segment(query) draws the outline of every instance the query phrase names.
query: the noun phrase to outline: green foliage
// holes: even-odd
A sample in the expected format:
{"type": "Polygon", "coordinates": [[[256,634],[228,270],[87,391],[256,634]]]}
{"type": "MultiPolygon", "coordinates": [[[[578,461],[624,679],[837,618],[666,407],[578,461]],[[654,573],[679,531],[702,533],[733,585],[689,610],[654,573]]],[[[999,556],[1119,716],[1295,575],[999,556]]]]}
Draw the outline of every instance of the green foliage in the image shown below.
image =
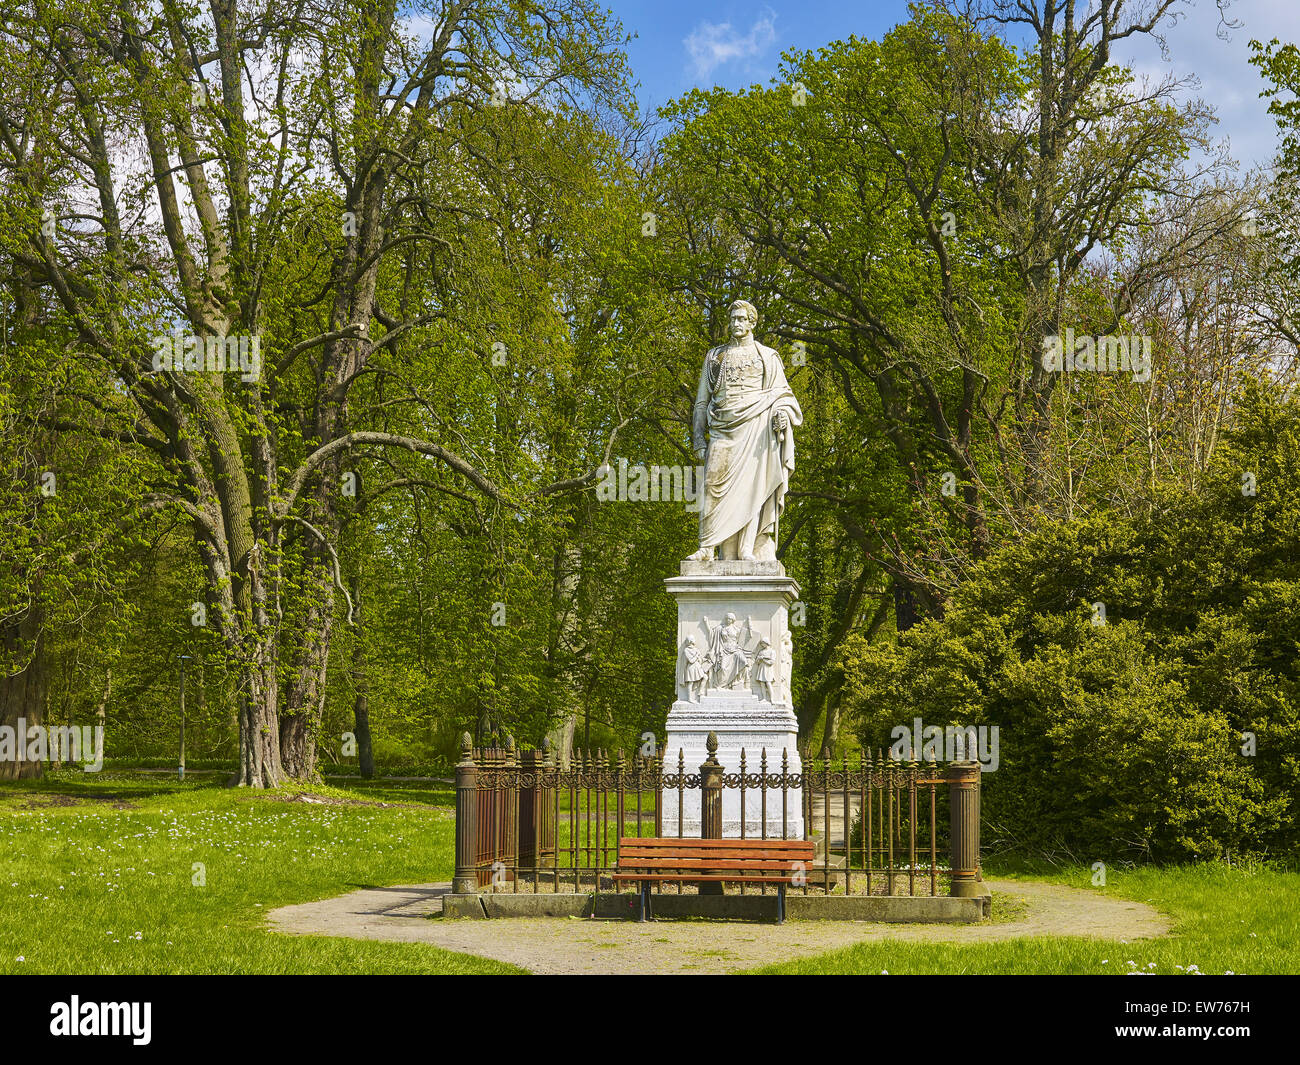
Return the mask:
{"type": "Polygon", "coordinates": [[[1081,860],[1209,858],[1254,853],[1300,854],[1300,727],[1295,710],[1300,699],[1300,574],[1294,561],[1300,557],[1300,402],[1253,384],[1238,399],[1235,424],[1200,492],[1167,498],[1149,513],[1132,519],[1102,514],[1070,523],[1046,525],[991,557],[955,595],[944,619],[918,626],[892,644],[852,642],[845,652],[846,696],[864,745],[887,745],[890,729],[920,716],[927,725],[966,723],[999,727],[1000,766],[985,777],[986,844],[1067,853],[1081,860]],[[1259,494],[1243,494],[1243,473],[1254,473],[1259,494]],[[1252,733],[1258,753],[1242,754],[1252,733]]]}

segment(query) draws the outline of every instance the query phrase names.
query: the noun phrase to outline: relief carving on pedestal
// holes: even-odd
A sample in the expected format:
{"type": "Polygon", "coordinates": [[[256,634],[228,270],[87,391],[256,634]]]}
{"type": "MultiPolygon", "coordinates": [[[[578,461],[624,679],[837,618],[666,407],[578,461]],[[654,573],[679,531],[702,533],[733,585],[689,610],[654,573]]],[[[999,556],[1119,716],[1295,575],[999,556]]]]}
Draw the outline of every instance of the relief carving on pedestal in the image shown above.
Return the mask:
{"type": "Polygon", "coordinates": [[[680,645],[676,671],[677,699],[682,702],[699,703],[706,692],[749,691],[771,704],[789,703],[792,666],[792,649],[789,631],[783,631],[779,648],[766,636],[754,637],[752,621],[748,616],[742,624],[730,611],[719,625],[711,625],[707,617],[702,619],[707,649],[701,647],[695,635],[686,635],[680,645]],[[756,644],[752,649],[744,646],[752,641],[756,644]]]}

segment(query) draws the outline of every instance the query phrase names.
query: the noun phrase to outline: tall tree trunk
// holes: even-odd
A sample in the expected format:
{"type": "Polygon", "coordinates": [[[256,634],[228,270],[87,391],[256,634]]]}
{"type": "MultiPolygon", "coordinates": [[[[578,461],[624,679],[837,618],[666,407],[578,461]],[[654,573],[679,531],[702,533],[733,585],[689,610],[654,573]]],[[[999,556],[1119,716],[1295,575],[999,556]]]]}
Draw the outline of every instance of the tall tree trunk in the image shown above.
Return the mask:
{"type": "Polygon", "coordinates": [[[571,711],[547,734],[551,747],[560,765],[567,768],[571,761],[577,728],[578,716],[576,711],[571,711]]]}
{"type": "Polygon", "coordinates": [[[34,604],[18,622],[0,625],[0,642],[9,661],[26,661],[16,672],[0,676],[0,726],[8,726],[15,731],[14,758],[0,761],[0,780],[33,779],[42,776],[43,766],[40,760],[28,761],[24,742],[18,726],[21,718],[28,733],[35,726],[43,726],[46,693],[48,682],[41,609],[34,604]]]}
{"type": "Polygon", "coordinates": [[[360,775],[364,779],[371,779],[374,775],[374,761],[372,741],[369,722],[368,684],[364,677],[359,682],[354,703],[355,732],[357,743],[360,775]]]}
{"type": "Polygon", "coordinates": [[[833,693],[826,701],[825,721],[821,746],[823,750],[834,751],[838,735],[841,714],[842,688],[833,693]]]}
{"type": "MultiPolygon", "coordinates": [[[[281,713],[281,759],[286,773],[295,780],[317,781],[317,742],[325,704],[335,604],[335,559],[318,534],[325,536],[330,543],[339,543],[342,530],[342,515],[337,499],[342,471],[341,457],[335,457],[322,464],[319,475],[323,484],[319,494],[305,501],[306,520],[317,533],[301,525],[304,537],[303,579],[307,607],[297,631],[296,647],[281,713]]],[[[311,432],[322,444],[336,438],[346,421],[346,411],[341,405],[323,404],[311,432]]],[[[343,344],[329,350],[350,368],[354,363],[353,346],[343,344]]]]}
{"type": "Polygon", "coordinates": [[[901,634],[920,622],[924,618],[918,603],[922,598],[917,587],[904,575],[894,573],[892,583],[895,612],[896,631],[901,634]]]}
{"type": "Polygon", "coordinates": [[[369,718],[369,681],[366,650],[366,635],[363,625],[362,585],[359,570],[352,580],[352,591],[355,614],[356,635],[350,672],[355,690],[354,709],[354,733],[356,738],[360,773],[363,779],[371,779],[374,775],[374,760],[369,718]]]}
{"type": "Polygon", "coordinates": [[[274,787],[283,783],[284,775],[280,759],[279,728],[277,713],[276,663],[273,642],[267,638],[254,641],[248,660],[241,671],[240,718],[240,770],[235,782],[238,786],[274,787]]]}
{"type": "Polygon", "coordinates": [[[300,642],[286,696],[280,723],[280,742],[282,766],[287,775],[296,780],[309,781],[317,779],[317,743],[325,702],[329,652],[332,635],[333,605],[332,584],[327,588],[317,588],[300,633],[300,642]]]}
{"type": "MultiPolygon", "coordinates": [[[[547,654],[551,676],[564,679],[555,685],[557,701],[562,700],[564,705],[555,707],[560,716],[558,722],[552,725],[546,735],[561,766],[567,766],[571,761],[578,722],[577,706],[583,696],[567,671],[572,660],[575,640],[578,630],[578,618],[573,606],[581,570],[581,550],[574,543],[558,545],[553,552],[550,628],[547,654]]],[[[581,528],[581,521],[575,516],[572,528],[581,528]]]]}
{"type": "MultiPolygon", "coordinates": [[[[87,757],[94,761],[97,755],[101,759],[107,747],[106,734],[106,709],[111,694],[112,684],[112,673],[111,668],[106,671],[106,678],[104,691],[96,711],[96,725],[98,730],[99,744],[98,750],[91,753],[87,757]]],[[[71,718],[68,724],[71,725],[71,718]]]]}

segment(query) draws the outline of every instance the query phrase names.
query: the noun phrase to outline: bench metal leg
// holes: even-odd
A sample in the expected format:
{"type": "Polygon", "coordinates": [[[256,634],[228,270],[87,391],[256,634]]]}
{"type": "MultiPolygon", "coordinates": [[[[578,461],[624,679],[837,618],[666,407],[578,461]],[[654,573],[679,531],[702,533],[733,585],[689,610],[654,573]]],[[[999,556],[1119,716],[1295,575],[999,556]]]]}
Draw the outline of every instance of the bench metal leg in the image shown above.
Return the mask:
{"type": "Polygon", "coordinates": [[[778,917],[777,924],[783,924],[785,917],[785,884],[778,884],[778,895],[777,900],[778,917]]]}
{"type": "Polygon", "coordinates": [[[648,881],[642,881],[639,894],[639,912],[638,921],[644,923],[649,919],[650,913],[650,885],[648,881]]]}

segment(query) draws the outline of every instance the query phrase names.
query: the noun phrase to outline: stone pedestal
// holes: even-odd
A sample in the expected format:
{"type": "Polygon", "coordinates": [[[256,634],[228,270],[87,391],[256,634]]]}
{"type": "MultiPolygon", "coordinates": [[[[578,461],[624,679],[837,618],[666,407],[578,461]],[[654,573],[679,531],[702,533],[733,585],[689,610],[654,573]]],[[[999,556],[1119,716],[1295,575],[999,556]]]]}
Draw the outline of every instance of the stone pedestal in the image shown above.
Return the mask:
{"type": "MultiPolygon", "coordinates": [[[[739,773],[742,748],[746,758],[746,774],[759,774],[765,749],[768,775],[781,774],[783,753],[789,774],[801,773],[797,722],[790,699],[791,651],[787,608],[799,597],[798,585],[777,561],[682,562],[681,575],[664,582],[678,604],[678,654],[690,635],[705,654],[718,643],[718,632],[728,614],[735,614],[735,644],[747,653],[751,668],[727,687],[715,686],[714,674],[700,687],[679,682],[677,699],[668,714],[664,772],[677,773],[679,758],[688,774],[696,774],[707,755],[706,740],[710,731],[718,734],[717,756],[727,775],[739,773]],[[765,638],[774,654],[773,679],[768,687],[758,682],[756,654],[765,638]]],[[[766,835],[781,839],[784,812],[785,838],[804,838],[801,789],[766,788],[766,835]]],[[[746,786],[744,797],[745,836],[760,837],[764,829],[763,789],[746,786]]],[[[723,838],[741,836],[741,792],[737,786],[723,790],[723,838]]],[[[681,834],[698,838],[701,833],[701,797],[698,788],[683,791],[681,834]]],[[[662,828],[665,835],[678,834],[678,791],[664,788],[662,828]]]]}

